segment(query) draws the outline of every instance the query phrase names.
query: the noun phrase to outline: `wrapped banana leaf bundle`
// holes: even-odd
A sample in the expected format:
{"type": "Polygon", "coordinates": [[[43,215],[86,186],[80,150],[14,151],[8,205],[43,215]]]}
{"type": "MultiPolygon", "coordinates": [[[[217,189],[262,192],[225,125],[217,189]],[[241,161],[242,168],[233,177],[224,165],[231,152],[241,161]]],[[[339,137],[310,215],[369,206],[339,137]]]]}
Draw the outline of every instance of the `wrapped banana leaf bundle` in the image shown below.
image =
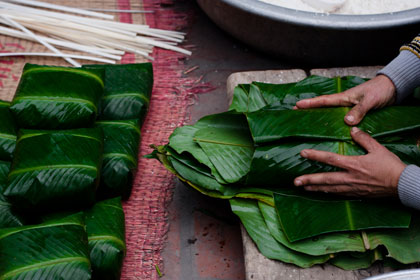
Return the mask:
{"type": "Polygon", "coordinates": [[[85,230],[84,217],[83,213],[79,213],[65,218],[55,219],[36,225],[0,229],[0,279],[39,279],[86,280],[91,279],[91,270],[87,235],[85,230]]]}
{"type": "Polygon", "coordinates": [[[153,71],[151,63],[144,63],[140,64],[108,65],[84,65],[83,69],[104,70],[104,94],[101,101],[101,109],[96,126],[102,128],[104,132],[104,159],[101,176],[101,185],[99,189],[99,196],[105,198],[120,196],[124,199],[128,199],[131,193],[132,183],[138,163],[138,150],[141,136],[140,130],[148,110],[153,84],[153,71]]]}
{"type": "Polygon", "coordinates": [[[123,259],[126,251],[125,238],[125,232],[124,213],[122,207],[120,197],[95,203],[92,208],[85,213],[89,245],[90,257],[92,268],[92,279],[109,280],[115,280],[120,279],[123,259]]]}
{"type": "MultiPolygon", "coordinates": [[[[420,261],[420,231],[418,231],[419,217],[414,215],[397,201],[383,200],[350,199],[324,194],[317,194],[301,191],[293,186],[293,179],[301,174],[335,171],[335,167],[305,159],[300,156],[300,150],[309,148],[333,152],[345,155],[361,155],[367,152],[351,140],[350,129],[344,122],[344,117],[350,108],[332,108],[301,110],[291,110],[298,100],[343,91],[366,81],[358,77],[330,78],[312,76],[300,82],[280,85],[257,83],[238,86],[235,90],[232,104],[228,112],[204,117],[194,125],[177,128],[171,136],[168,145],[157,147],[149,157],[157,158],[168,169],[189,185],[206,195],[218,198],[230,199],[233,211],[239,216],[248,232],[265,256],[304,267],[309,267],[315,264],[328,262],[345,269],[368,268],[374,261],[379,260],[407,264],[420,261]]],[[[410,106],[394,106],[371,112],[364,119],[359,127],[370,134],[408,164],[420,164],[420,153],[417,142],[420,125],[420,107],[410,106]]]]}
{"type": "Polygon", "coordinates": [[[17,135],[17,131],[14,120],[9,108],[10,104],[7,102],[0,100],[0,160],[10,161],[12,159],[12,155],[15,148],[17,135]]]}
{"type": "Polygon", "coordinates": [[[20,130],[10,171],[8,175],[8,184],[3,194],[14,206],[31,211],[46,209],[50,210],[67,208],[79,210],[84,207],[91,205],[95,202],[95,194],[99,181],[100,168],[102,163],[103,143],[103,134],[99,128],[49,131],[43,130],[20,130]]]}
{"type": "Polygon", "coordinates": [[[92,126],[99,112],[98,108],[102,97],[104,88],[103,77],[103,71],[94,69],[88,69],[52,66],[43,66],[31,64],[26,64],[23,71],[19,84],[10,108],[20,128],[35,129],[63,129],[87,127],[92,126]]]}

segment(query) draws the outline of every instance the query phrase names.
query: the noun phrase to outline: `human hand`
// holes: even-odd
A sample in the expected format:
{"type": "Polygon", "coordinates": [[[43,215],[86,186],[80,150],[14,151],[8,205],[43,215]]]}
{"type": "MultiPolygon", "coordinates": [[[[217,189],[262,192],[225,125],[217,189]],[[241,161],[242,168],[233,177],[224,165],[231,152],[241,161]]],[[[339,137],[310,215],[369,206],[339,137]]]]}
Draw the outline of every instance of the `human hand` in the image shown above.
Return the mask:
{"type": "Polygon", "coordinates": [[[309,174],[295,178],[294,183],[297,186],[304,186],[305,190],[310,191],[319,191],[349,196],[383,197],[388,196],[398,196],[398,191],[397,189],[399,178],[406,166],[398,157],[387,149],[366,133],[356,127],[352,127],[351,133],[353,140],[363,147],[369,153],[361,156],[345,156],[329,152],[306,149],[301,151],[301,156],[308,159],[321,162],[341,168],[344,171],[309,174]]]}
{"type": "Polygon", "coordinates": [[[325,95],[309,99],[302,100],[296,103],[295,109],[304,109],[321,107],[340,106],[354,106],[347,114],[345,117],[345,122],[349,125],[357,125],[363,118],[369,110],[383,107],[394,103],[396,90],[392,81],[386,75],[379,75],[374,78],[364,83],[340,93],[329,95],[325,95]]]}

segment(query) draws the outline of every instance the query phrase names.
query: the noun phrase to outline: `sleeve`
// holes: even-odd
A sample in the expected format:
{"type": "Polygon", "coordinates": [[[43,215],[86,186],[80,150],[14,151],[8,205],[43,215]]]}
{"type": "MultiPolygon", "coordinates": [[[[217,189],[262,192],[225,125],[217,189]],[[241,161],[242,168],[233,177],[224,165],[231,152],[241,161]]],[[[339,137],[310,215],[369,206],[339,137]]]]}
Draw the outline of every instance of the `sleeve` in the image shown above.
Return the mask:
{"type": "Polygon", "coordinates": [[[396,88],[396,104],[399,104],[406,97],[411,94],[416,87],[420,86],[420,33],[412,42],[408,44],[401,47],[399,55],[386,66],[377,73],[379,74],[386,75],[394,84],[396,88]]]}
{"type": "Polygon", "coordinates": [[[398,192],[399,198],[404,205],[415,209],[420,210],[420,167],[413,165],[408,165],[404,170],[401,175],[399,179],[398,186],[398,192]]]}

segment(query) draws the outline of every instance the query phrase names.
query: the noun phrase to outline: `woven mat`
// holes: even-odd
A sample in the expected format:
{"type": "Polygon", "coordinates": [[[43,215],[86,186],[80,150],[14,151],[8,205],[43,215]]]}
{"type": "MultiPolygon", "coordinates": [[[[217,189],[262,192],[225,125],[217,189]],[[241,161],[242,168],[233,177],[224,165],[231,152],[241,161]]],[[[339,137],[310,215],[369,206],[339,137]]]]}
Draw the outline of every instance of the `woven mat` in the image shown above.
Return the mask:
{"type": "MultiPolygon", "coordinates": [[[[150,144],[164,144],[174,129],[186,121],[187,107],[194,102],[194,94],[208,91],[212,88],[207,84],[200,83],[199,80],[183,77],[183,62],[184,56],[170,51],[155,49],[152,56],[156,59],[153,63],[154,69],[154,86],[148,115],[142,129],[142,138],[140,150],[138,171],[134,183],[133,191],[129,200],[123,204],[126,217],[126,230],[127,254],[124,262],[122,279],[158,279],[156,264],[164,274],[164,269],[161,254],[165,242],[168,229],[167,207],[172,198],[172,192],[174,185],[174,177],[156,161],[142,158],[145,154],[151,153],[150,144]]],[[[184,27],[187,23],[188,15],[182,12],[175,12],[171,6],[172,0],[75,0],[47,0],[54,3],[77,7],[113,9],[139,9],[154,10],[152,14],[115,14],[120,22],[146,24],[152,27],[173,30],[177,30],[184,27]]],[[[23,66],[26,62],[51,65],[68,65],[65,61],[59,58],[20,58],[0,59],[0,99],[12,100],[23,66]]],[[[42,52],[47,50],[43,46],[23,40],[0,36],[0,47],[2,51],[42,52]]],[[[122,63],[145,62],[143,58],[130,54],[125,54],[122,63]]]]}

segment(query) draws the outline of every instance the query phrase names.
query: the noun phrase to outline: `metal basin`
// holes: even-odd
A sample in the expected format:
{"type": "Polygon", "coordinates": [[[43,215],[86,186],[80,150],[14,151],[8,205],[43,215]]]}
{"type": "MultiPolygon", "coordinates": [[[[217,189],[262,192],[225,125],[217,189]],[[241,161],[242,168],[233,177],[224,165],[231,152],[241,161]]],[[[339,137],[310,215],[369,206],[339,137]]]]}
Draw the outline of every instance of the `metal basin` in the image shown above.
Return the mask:
{"type": "Polygon", "coordinates": [[[197,0],[200,6],[211,19],[220,27],[238,39],[260,50],[280,58],[317,67],[385,64],[397,55],[401,44],[410,42],[420,31],[420,8],[400,12],[371,15],[337,15],[293,10],[268,4],[255,0],[197,0]]]}

